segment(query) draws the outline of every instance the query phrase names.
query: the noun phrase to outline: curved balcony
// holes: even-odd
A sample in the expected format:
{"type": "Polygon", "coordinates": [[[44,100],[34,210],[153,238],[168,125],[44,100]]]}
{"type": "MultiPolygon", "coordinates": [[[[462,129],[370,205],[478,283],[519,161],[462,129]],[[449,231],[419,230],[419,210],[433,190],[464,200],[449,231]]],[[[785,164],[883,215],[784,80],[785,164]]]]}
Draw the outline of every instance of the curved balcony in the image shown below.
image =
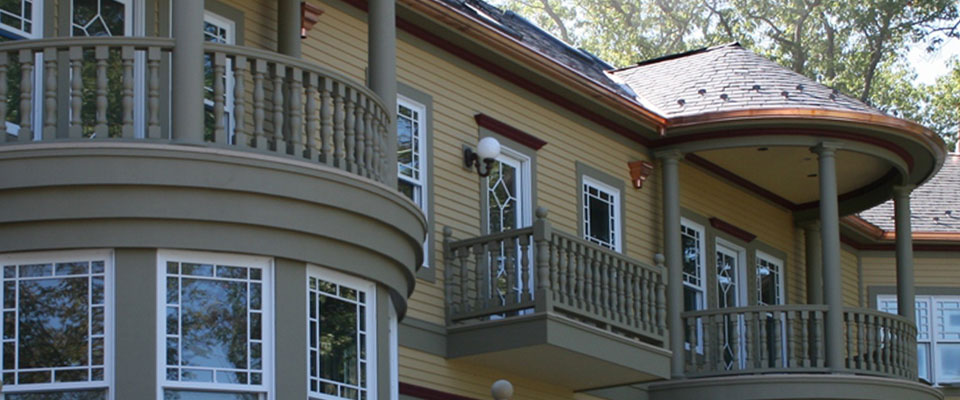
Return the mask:
{"type": "Polygon", "coordinates": [[[539,209],[533,226],[455,241],[446,230],[444,250],[449,356],[580,389],[584,389],[647,381],[667,377],[669,373],[669,352],[662,348],[667,334],[665,288],[662,265],[650,265],[564,232],[552,229],[545,209],[539,209]]]}
{"type": "Polygon", "coordinates": [[[770,306],[729,308],[682,313],[688,345],[685,369],[687,377],[698,377],[768,373],[799,373],[838,372],[899,378],[912,381],[917,381],[916,350],[916,327],[900,316],[869,309],[848,308],[843,311],[844,331],[843,339],[844,365],[838,368],[825,365],[825,339],[824,324],[827,307],[823,305],[780,305],[770,306]]]}
{"type": "Polygon", "coordinates": [[[390,185],[392,181],[385,172],[396,156],[387,153],[386,139],[390,118],[381,100],[366,87],[338,73],[301,60],[258,49],[207,43],[205,49],[204,132],[170,132],[170,104],[179,100],[170,96],[169,63],[175,52],[173,39],[126,37],[92,38],[85,37],[18,41],[0,44],[0,119],[7,123],[0,125],[0,144],[65,141],[129,141],[179,144],[182,137],[197,137],[190,144],[283,156],[331,167],[390,185]]]}
{"type": "Polygon", "coordinates": [[[401,315],[415,283],[414,268],[422,263],[426,223],[420,208],[396,190],[396,178],[390,175],[397,156],[390,153],[387,132],[391,118],[380,99],[358,82],[317,65],[262,50],[208,43],[196,64],[206,78],[190,100],[203,108],[196,121],[172,120],[171,106],[188,99],[174,97],[170,66],[179,54],[172,38],[100,37],[16,41],[0,44],[0,170],[7,172],[0,184],[0,252],[39,251],[74,248],[164,248],[265,255],[321,265],[375,281],[389,289],[401,315]]]}

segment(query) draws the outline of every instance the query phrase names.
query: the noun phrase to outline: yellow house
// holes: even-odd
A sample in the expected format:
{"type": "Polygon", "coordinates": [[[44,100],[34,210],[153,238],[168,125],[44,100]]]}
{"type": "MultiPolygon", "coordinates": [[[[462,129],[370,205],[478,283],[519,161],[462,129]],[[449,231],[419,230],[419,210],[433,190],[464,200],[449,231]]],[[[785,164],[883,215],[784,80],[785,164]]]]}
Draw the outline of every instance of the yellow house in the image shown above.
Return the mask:
{"type": "Polygon", "coordinates": [[[0,260],[3,272],[2,396],[6,399],[490,399],[493,381],[509,379],[516,399],[943,399],[960,376],[960,284],[950,269],[958,258],[960,160],[923,126],[895,118],[730,43],[616,68],[553,37],[519,16],[477,0],[16,0],[0,4],[0,172],[0,260]]]}

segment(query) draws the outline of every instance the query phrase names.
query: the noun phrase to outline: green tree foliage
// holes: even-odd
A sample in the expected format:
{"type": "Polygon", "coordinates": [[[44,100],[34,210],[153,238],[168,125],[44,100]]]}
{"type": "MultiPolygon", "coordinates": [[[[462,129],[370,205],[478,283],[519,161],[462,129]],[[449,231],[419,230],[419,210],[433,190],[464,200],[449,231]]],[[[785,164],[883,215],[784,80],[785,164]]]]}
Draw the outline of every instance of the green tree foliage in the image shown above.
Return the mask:
{"type": "Polygon", "coordinates": [[[905,61],[908,47],[917,42],[927,43],[931,52],[958,33],[958,3],[953,0],[557,0],[497,0],[497,5],[517,12],[573,45],[591,51],[614,65],[624,66],[638,61],[698,48],[735,41],[791,69],[851,95],[894,115],[910,118],[932,128],[950,141],[956,137],[956,103],[934,97],[946,91],[938,82],[937,89],[913,83],[914,73],[905,61]],[[945,124],[944,118],[955,122],[945,124]]]}

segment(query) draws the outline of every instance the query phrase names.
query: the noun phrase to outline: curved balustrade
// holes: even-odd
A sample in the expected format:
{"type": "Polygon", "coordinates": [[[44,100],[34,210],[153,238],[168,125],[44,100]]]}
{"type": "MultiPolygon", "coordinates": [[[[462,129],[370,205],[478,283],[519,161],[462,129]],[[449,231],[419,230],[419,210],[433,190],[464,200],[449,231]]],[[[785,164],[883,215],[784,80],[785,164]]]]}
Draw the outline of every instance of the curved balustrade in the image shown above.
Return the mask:
{"type": "Polygon", "coordinates": [[[529,313],[552,312],[625,336],[661,344],[666,334],[666,304],[662,265],[651,266],[567,233],[552,230],[544,212],[531,227],[513,230],[456,241],[445,233],[445,273],[448,323],[452,324],[468,320],[500,319],[529,313]]]}
{"type": "Polygon", "coordinates": [[[917,379],[916,360],[916,327],[900,316],[867,309],[845,308],[844,313],[844,343],[845,365],[833,368],[825,366],[825,317],[828,311],[826,305],[779,305],[730,308],[686,312],[682,314],[687,345],[685,372],[691,377],[764,373],[791,373],[844,371],[850,373],[889,376],[913,380],[917,379]]]}
{"type": "Polygon", "coordinates": [[[30,142],[112,140],[171,142],[171,138],[202,145],[270,153],[322,164],[388,184],[395,182],[384,173],[396,155],[387,154],[389,114],[375,94],[350,78],[302,60],[256,49],[210,43],[206,43],[204,60],[205,88],[196,94],[204,96],[205,121],[196,121],[203,132],[170,132],[170,104],[179,100],[171,97],[169,64],[176,51],[173,39],[133,37],[85,37],[15,41],[0,44],[0,122],[0,144],[30,142]]]}

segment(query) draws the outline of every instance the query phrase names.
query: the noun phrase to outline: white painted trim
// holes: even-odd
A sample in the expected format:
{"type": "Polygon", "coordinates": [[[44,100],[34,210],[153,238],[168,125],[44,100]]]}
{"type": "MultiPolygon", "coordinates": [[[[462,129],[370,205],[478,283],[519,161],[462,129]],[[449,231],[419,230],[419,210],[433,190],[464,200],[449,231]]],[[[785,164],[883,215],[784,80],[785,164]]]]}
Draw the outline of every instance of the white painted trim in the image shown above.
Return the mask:
{"type": "MultiPolygon", "coordinates": [[[[621,193],[619,189],[604,183],[587,175],[582,175],[579,192],[582,199],[585,195],[584,186],[588,185],[611,196],[613,200],[613,209],[612,218],[614,222],[611,227],[614,238],[614,251],[621,252],[622,250],[623,231],[621,225],[621,193]]],[[[583,200],[583,217],[581,222],[585,239],[588,235],[586,223],[587,219],[587,211],[588,205],[583,200]]]]}
{"type": "MultiPolygon", "coordinates": [[[[784,267],[784,261],[779,258],[757,249],[756,254],[756,262],[754,268],[759,269],[759,262],[762,260],[777,267],[777,279],[776,283],[778,291],[775,305],[780,305],[785,304],[785,281],[784,276],[785,272],[784,267]]],[[[758,273],[755,281],[757,296],[757,301],[759,305],[761,291],[759,274],[758,273]]]]}
{"type": "Polygon", "coordinates": [[[156,308],[157,328],[156,348],[157,352],[157,398],[162,400],[164,389],[205,390],[216,390],[251,393],[259,393],[262,400],[275,400],[275,374],[274,307],[274,261],[269,257],[222,253],[159,249],[157,253],[157,304],[156,308]],[[262,381],[261,385],[243,384],[222,384],[218,383],[166,381],[166,356],[165,352],[166,340],[166,261],[245,266],[261,268],[263,272],[260,280],[261,284],[262,350],[262,381]]]}
{"type": "Polygon", "coordinates": [[[99,259],[104,259],[104,365],[104,379],[101,383],[96,381],[61,383],[14,385],[7,385],[3,387],[3,393],[25,393],[49,390],[54,391],[60,391],[74,389],[107,389],[107,400],[114,400],[115,382],[115,334],[116,330],[115,311],[116,300],[115,295],[115,261],[113,249],[85,249],[79,250],[32,252],[0,254],[0,269],[5,264],[53,263],[75,261],[89,261],[99,259]]]}
{"type": "MultiPolygon", "coordinates": [[[[716,241],[716,252],[721,252],[727,255],[735,256],[737,264],[735,267],[736,290],[736,299],[737,303],[734,307],[747,306],[746,275],[746,252],[744,248],[717,236],[716,241]]],[[[719,296],[719,291],[716,292],[717,296],[719,296]]],[[[716,270],[712,272],[716,275],[716,270]]]]}
{"type": "MultiPolygon", "coordinates": [[[[428,183],[429,160],[427,156],[426,135],[427,135],[426,106],[405,96],[398,94],[397,98],[398,114],[400,105],[413,110],[419,115],[418,122],[419,129],[416,133],[418,145],[416,151],[419,156],[419,167],[418,169],[419,179],[412,179],[401,174],[398,166],[398,179],[408,182],[415,185],[419,185],[419,206],[426,218],[429,218],[429,200],[427,197],[430,190],[428,183]]],[[[428,233],[424,241],[423,248],[424,254],[422,268],[430,268],[429,262],[430,260],[429,253],[430,249],[429,242],[431,239],[428,228],[428,233]]],[[[428,224],[433,223],[428,220],[428,224]]]]}
{"type": "MultiPolygon", "coordinates": [[[[375,283],[350,275],[318,266],[314,264],[307,264],[307,271],[304,288],[307,294],[306,299],[306,313],[303,317],[309,321],[310,303],[309,292],[310,294],[309,278],[312,277],[340,285],[365,293],[366,301],[366,329],[367,347],[366,351],[367,357],[367,399],[377,399],[377,368],[378,364],[377,351],[377,295],[375,283]]],[[[309,397],[330,400],[342,400],[343,398],[310,391],[310,377],[309,373],[310,363],[310,326],[308,321],[306,340],[304,344],[304,350],[307,354],[307,360],[304,384],[309,397]]],[[[396,326],[394,323],[391,327],[391,334],[395,336],[396,326]]],[[[390,345],[396,349],[395,342],[390,345]]],[[[397,340],[394,336],[391,340],[397,340]]]]}

